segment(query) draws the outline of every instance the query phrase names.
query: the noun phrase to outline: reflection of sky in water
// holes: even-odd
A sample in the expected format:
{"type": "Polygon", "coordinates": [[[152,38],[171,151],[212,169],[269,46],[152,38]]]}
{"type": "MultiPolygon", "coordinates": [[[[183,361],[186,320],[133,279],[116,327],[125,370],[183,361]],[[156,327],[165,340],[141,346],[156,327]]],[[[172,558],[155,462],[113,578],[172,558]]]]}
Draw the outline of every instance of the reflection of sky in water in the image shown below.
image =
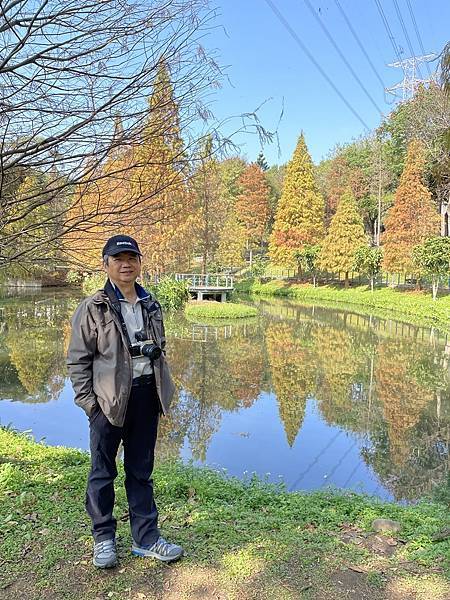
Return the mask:
{"type": "Polygon", "coordinates": [[[21,431],[31,429],[36,440],[44,438],[47,444],[54,445],[63,445],[85,449],[89,447],[88,427],[87,416],[73,403],[73,394],[70,382],[66,380],[63,390],[58,399],[47,403],[29,404],[4,400],[0,402],[0,424],[4,426],[10,423],[17,429],[21,431]]]}
{"type": "MultiPolygon", "coordinates": [[[[327,425],[320,416],[312,399],[308,401],[303,424],[291,449],[287,443],[284,429],[279,417],[276,397],[272,394],[261,394],[253,406],[234,412],[223,412],[219,430],[213,434],[208,449],[205,463],[193,461],[197,464],[206,464],[214,468],[226,469],[227,473],[239,477],[251,476],[252,471],[272,482],[283,481],[288,489],[310,490],[323,488],[327,486],[342,487],[380,496],[387,499],[393,497],[383,488],[381,483],[361,459],[359,450],[363,442],[357,437],[340,428],[327,425]]],[[[71,384],[67,380],[59,399],[45,404],[28,404],[3,400],[0,415],[2,426],[12,422],[18,430],[31,430],[38,441],[45,437],[46,444],[63,445],[85,449],[89,447],[88,423],[84,413],[73,404],[71,384]]],[[[185,440],[179,455],[185,460],[193,459],[189,443],[185,440]]]]}
{"type": "MultiPolygon", "coordinates": [[[[255,472],[261,477],[275,483],[282,481],[288,490],[310,490],[324,488],[328,486],[340,487],[376,495],[385,499],[391,499],[392,495],[384,489],[380,481],[361,459],[359,450],[363,443],[361,439],[340,428],[327,425],[319,415],[314,399],[307,402],[304,422],[292,448],[287,444],[285,432],[279,416],[276,398],[273,394],[261,394],[252,407],[223,415],[220,430],[213,435],[207,451],[206,464],[216,469],[226,469],[228,474],[242,478],[255,472]]],[[[186,439],[181,452],[183,459],[192,459],[192,454],[186,439]]],[[[202,464],[199,460],[193,464],[202,464]]]]}

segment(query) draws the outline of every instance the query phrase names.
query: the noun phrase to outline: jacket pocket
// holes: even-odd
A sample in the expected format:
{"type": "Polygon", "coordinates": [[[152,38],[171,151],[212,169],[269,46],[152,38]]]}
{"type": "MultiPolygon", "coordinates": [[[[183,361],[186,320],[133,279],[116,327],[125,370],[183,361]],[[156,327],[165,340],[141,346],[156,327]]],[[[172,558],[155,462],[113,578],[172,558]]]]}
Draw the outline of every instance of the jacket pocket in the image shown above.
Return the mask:
{"type": "Polygon", "coordinates": [[[121,335],[119,331],[116,323],[112,317],[107,317],[101,322],[101,326],[98,328],[97,339],[97,346],[99,354],[107,354],[116,349],[118,343],[121,335]]]}

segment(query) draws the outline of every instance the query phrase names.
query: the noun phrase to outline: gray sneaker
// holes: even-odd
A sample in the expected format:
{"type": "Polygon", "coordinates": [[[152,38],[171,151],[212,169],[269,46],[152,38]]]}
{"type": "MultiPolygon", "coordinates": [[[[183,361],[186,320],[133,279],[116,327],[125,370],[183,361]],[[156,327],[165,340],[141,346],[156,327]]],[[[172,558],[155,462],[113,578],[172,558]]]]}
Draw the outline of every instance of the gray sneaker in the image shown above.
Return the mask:
{"type": "Polygon", "coordinates": [[[96,567],[101,568],[109,568],[113,567],[117,565],[117,561],[116,544],[115,539],[106,539],[108,540],[103,540],[94,544],[93,559],[93,563],[96,567]]]}
{"type": "Polygon", "coordinates": [[[184,554],[183,547],[167,542],[161,535],[154,544],[150,546],[140,546],[133,540],[131,551],[133,555],[137,556],[154,558],[163,562],[172,562],[177,560],[184,554]]]}

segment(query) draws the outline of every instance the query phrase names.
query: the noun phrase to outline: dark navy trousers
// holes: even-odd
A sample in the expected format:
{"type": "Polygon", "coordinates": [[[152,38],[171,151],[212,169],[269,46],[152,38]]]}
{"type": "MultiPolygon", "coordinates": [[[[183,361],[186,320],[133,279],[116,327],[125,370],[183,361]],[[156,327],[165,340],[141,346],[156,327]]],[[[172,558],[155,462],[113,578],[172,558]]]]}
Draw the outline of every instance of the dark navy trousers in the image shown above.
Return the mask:
{"type": "Polygon", "coordinates": [[[132,387],[123,428],[111,424],[99,407],[89,419],[90,435],[91,469],[89,475],[86,496],[86,509],[92,521],[92,532],[95,542],[115,537],[117,522],[113,515],[115,495],[114,490],[114,480],[117,476],[116,457],[120,442],[123,441],[124,457],[125,485],[129,509],[130,526],[134,541],[140,545],[152,545],[159,537],[157,508],[154,499],[152,474],[159,415],[159,401],[154,380],[152,377],[151,382],[144,385],[132,387]]]}

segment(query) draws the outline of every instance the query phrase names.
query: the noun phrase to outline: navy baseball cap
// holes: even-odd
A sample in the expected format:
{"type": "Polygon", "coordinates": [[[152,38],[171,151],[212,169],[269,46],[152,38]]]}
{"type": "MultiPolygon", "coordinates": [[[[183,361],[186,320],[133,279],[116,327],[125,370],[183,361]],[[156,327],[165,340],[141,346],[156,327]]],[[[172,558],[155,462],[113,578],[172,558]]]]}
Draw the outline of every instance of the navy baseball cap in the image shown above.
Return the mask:
{"type": "Polygon", "coordinates": [[[122,252],[130,252],[142,256],[138,244],[135,239],[129,236],[125,235],[117,235],[110,238],[106,243],[104,247],[102,252],[102,256],[106,255],[113,256],[118,254],[122,252]]]}

